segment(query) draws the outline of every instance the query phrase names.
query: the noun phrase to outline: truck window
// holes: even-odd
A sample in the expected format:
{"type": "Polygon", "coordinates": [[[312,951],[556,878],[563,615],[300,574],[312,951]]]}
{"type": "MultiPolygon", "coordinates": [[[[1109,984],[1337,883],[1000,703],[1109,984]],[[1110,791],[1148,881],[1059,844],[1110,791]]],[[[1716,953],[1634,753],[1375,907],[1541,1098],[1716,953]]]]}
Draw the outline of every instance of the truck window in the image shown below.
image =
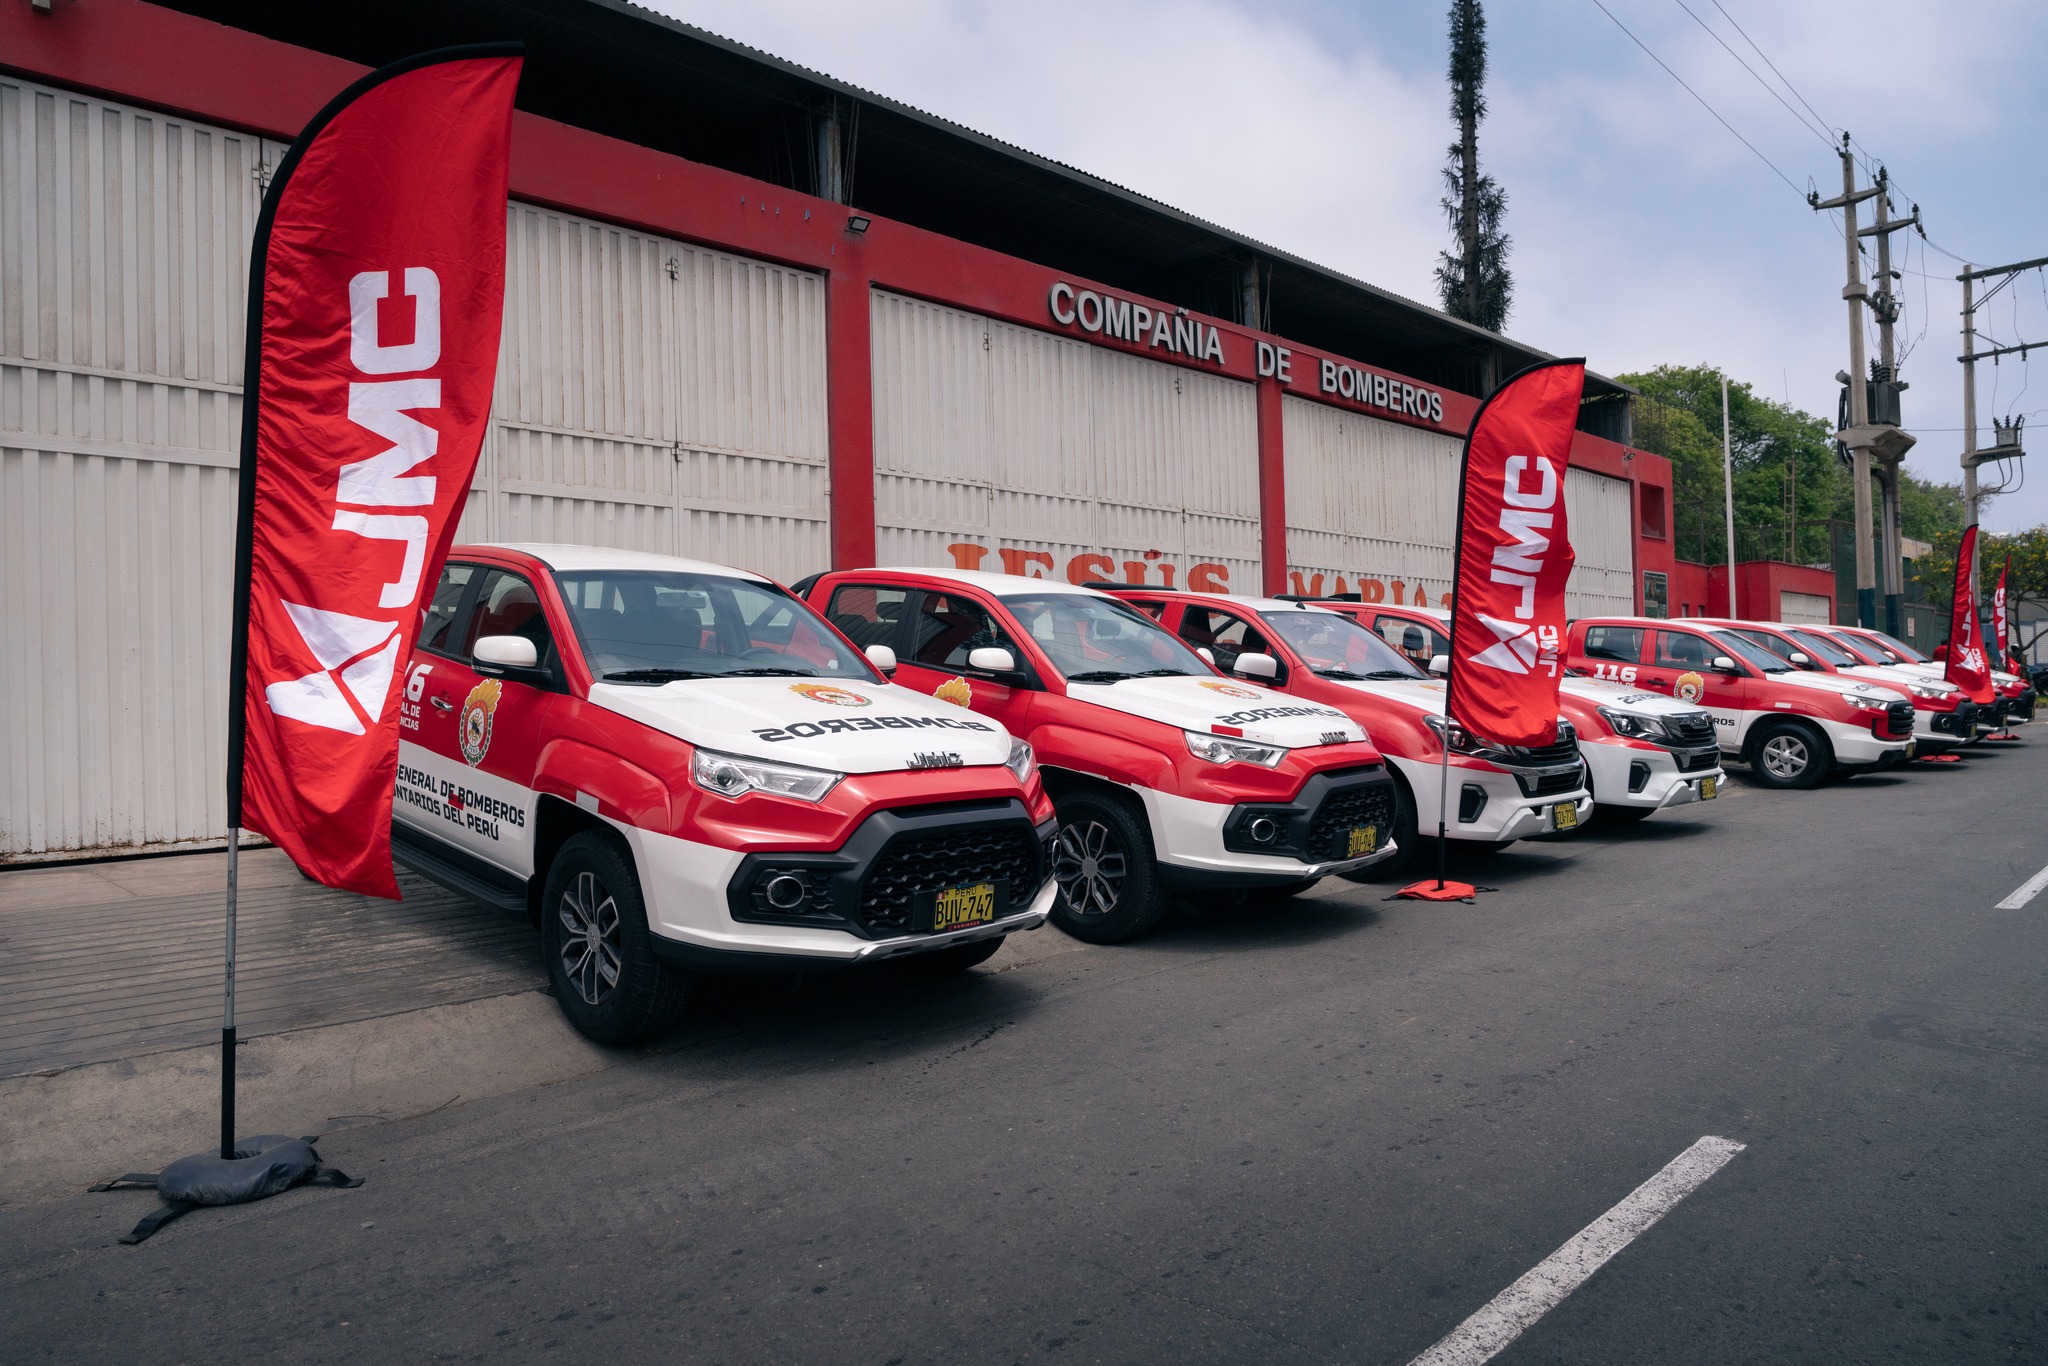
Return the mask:
{"type": "Polygon", "coordinates": [[[657,686],[675,678],[759,676],[874,678],[868,663],[824,627],[808,606],[774,585],[727,575],[661,570],[558,571],[555,577],[590,669],[600,680],[657,686]]]}
{"type": "Polygon", "coordinates": [[[1857,665],[1859,661],[1827,638],[1811,632],[1793,631],[1788,633],[1791,639],[1807,652],[1839,668],[1857,665]]]}
{"type": "Polygon", "coordinates": [[[1704,669],[1715,653],[1719,653],[1702,638],[1687,632],[1657,631],[1654,664],[1660,667],[1694,670],[1704,669]]]}
{"type": "Polygon", "coordinates": [[[1133,676],[1172,675],[1211,676],[1209,666],[1159,624],[1121,602],[1091,594],[1074,592],[1002,598],[1002,604],[1070,682],[1108,682],[1133,676]]]}
{"type": "Polygon", "coordinates": [[[924,593],[913,622],[911,660],[927,667],[958,670],[966,668],[970,654],[975,649],[994,647],[1008,649],[1021,666],[1022,654],[984,606],[958,594],[924,593]]]}
{"type": "Polygon", "coordinates": [[[1234,668],[1237,658],[1244,653],[1273,653],[1270,645],[1261,634],[1242,619],[1226,613],[1198,607],[1188,607],[1184,613],[1178,635],[1192,647],[1210,649],[1219,668],[1227,672],[1234,668]]]}
{"type": "Polygon", "coordinates": [[[858,646],[883,645],[894,649],[898,644],[905,606],[911,590],[895,587],[845,584],[835,588],[828,605],[826,617],[858,646]]]}
{"type": "Polygon", "coordinates": [[[1373,627],[1385,641],[1410,661],[1425,669],[1434,655],[1450,653],[1448,637],[1432,628],[1428,628],[1403,617],[1380,613],[1373,627]]]}
{"type": "Polygon", "coordinates": [[[422,612],[422,620],[416,643],[421,648],[443,654],[449,653],[449,636],[468,585],[475,576],[476,566],[470,564],[450,563],[445,566],[429,602],[422,612]]]}
{"type": "MultiPolygon", "coordinates": [[[[1644,629],[1632,627],[1594,626],[1587,629],[1583,653],[1586,657],[1634,664],[1641,661],[1644,629]]],[[[1659,633],[1667,636],[1675,633],[1659,633]]]]}
{"type": "Polygon", "coordinates": [[[534,644],[538,660],[545,666],[552,648],[552,639],[544,611],[532,586],[523,576],[501,569],[490,569],[485,573],[464,631],[460,655],[466,659],[472,655],[477,640],[487,636],[511,635],[526,638],[534,644]]]}

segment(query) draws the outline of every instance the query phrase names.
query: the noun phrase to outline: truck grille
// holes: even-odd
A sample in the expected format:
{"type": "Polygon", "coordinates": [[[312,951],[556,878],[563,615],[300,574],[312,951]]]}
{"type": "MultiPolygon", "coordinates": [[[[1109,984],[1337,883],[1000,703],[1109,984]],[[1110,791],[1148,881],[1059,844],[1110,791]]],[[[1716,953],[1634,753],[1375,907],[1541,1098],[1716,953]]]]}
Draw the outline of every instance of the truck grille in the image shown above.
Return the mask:
{"type": "Polygon", "coordinates": [[[1893,738],[1909,738],[1913,732],[1913,708],[1910,702],[1902,699],[1891,703],[1888,709],[1889,733],[1893,738]]]}
{"type": "Polygon", "coordinates": [[[1718,743],[1711,718],[1705,712],[1692,712],[1666,717],[1665,724],[1678,743],[1690,745],[1718,743]]]}
{"type": "Polygon", "coordinates": [[[1719,765],[1721,756],[1718,748],[1693,750],[1674,750],[1673,754],[1680,772],[1689,773],[1713,769],[1719,765]]]}
{"type": "Polygon", "coordinates": [[[1013,909],[1037,887],[1038,843],[1030,826],[1004,825],[899,836],[878,856],[861,885],[858,918],[871,931],[901,933],[910,927],[913,900],[918,894],[987,881],[1007,881],[1013,909]]]}
{"type": "Polygon", "coordinates": [[[2015,698],[2008,699],[2008,716],[2019,721],[2031,721],[2034,715],[2035,703],[2035,694],[2031,690],[2015,698]]]}
{"type": "Polygon", "coordinates": [[[1349,836],[1353,829],[1368,825],[1377,826],[1379,844],[1384,845],[1392,836],[1394,809],[1391,783],[1382,782],[1334,789],[1321,803],[1312,818],[1306,854],[1310,861],[1341,860],[1349,857],[1349,836]]]}
{"type": "Polygon", "coordinates": [[[1576,764],[1570,768],[1548,773],[1519,773],[1515,775],[1524,795],[1530,797],[1556,796],[1578,790],[1584,785],[1583,770],[1576,764]]]}
{"type": "Polygon", "coordinates": [[[1575,730],[1568,721],[1559,720],[1556,740],[1550,745],[1538,748],[1510,748],[1506,751],[1510,757],[1509,762],[1517,766],[1542,767],[1576,763],[1580,756],[1575,730]]]}

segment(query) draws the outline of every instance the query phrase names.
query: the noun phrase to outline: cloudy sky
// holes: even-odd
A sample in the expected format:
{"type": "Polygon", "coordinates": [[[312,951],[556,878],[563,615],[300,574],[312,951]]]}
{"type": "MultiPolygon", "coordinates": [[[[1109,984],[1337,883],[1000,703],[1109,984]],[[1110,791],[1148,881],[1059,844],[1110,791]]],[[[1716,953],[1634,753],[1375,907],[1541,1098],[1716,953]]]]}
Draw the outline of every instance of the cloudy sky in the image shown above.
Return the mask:
{"type": "MultiPolygon", "coordinates": [[[[1919,202],[1931,242],[1981,265],[2048,256],[2048,195],[2039,178],[2048,91],[2036,68],[2048,45],[2048,5],[2016,0],[1934,4],[1907,0],[1602,0],[1521,0],[1489,3],[1491,116],[1481,129],[1482,161],[1508,191],[1517,299],[1509,334],[1554,353],[1583,353],[1605,374],[1671,363],[1713,364],[1811,412],[1832,414],[1848,343],[1839,216],[1811,212],[1803,192],[1840,193],[1840,164],[1814,123],[1849,128],[1863,154],[1889,165],[1901,214],[1919,202]],[[1729,131],[1615,23],[1617,19],[1734,127],[1729,131]]],[[[1438,171],[1451,136],[1444,74],[1445,4],[1403,0],[1034,0],[1030,5],[931,0],[658,0],[674,16],[1031,149],[1417,300],[1434,302],[1430,271],[1446,240],[1438,171]]],[[[1921,437],[1909,463],[1923,477],[1957,481],[1961,431],[1959,264],[1909,233],[1898,235],[1907,426],[1921,437]]],[[[1980,365],[1979,419],[1988,445],[1990,416],[2024,412],[2043,425],[2032,480],[1986,505],[1986,525],[2002,529],[2048,522],[2048,350],[2037,387],[2020,361],[1980,365]]],[[[2048,339],[2048,285],[2037,270],[2010,286],[1979,317],[1989,344],[2048,339]]]]}

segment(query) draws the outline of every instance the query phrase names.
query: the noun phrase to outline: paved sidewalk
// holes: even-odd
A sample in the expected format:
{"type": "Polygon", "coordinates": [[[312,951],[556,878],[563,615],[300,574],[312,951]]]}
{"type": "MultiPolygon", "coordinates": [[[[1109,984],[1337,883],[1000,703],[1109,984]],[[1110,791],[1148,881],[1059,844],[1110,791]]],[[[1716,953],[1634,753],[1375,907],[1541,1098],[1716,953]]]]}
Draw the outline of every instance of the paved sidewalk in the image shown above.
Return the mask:
{"type": "MultiPolygon", "coordinates": [[[[164,1052],[218,1040],[222,989],[225,853],[213,852],[85,865],[0,870],[0,1079],[164,1052]]],[[[242,853],[237,992],[238,1027],[243,1038],[366,1019],[540,988],[543,984],[534,932],[522,919],[479,906],[402,870],[398,878],[406,899],[395,903],[333,891],[304,880],[280,851],[266,848],[242,853]]]]}

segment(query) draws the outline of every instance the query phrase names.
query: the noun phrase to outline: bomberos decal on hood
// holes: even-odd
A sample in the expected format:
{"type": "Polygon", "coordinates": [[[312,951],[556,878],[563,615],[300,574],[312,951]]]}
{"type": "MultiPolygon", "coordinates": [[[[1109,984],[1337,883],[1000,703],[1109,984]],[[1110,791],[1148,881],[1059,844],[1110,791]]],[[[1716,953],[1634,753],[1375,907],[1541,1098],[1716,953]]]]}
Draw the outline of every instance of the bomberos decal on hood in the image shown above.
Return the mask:
{"type": "Polygon", "coordinates": [[[1135,678],[1113,683],[1070,683],[1068,697],[1183,729],[1210,733],[1223,726],[1226,734],[1293,749],[1330,743],[1329,734],[1341,731],[1345,742],[1365,739],[1364,728],[1337,709],[1223,680],[1183,676],[1135,678]]]}
{"type": "Polygon", "coordinates": [[[958,754],[960,766],[1000,765],[1008,758],[1010,738],[999,723],[901,686],[866,681],[828,682],[761,678],[683,679],[652,687],[599,682],[590,689],[589,702],[700,747],[848,773],[894,772],[916,767],[919,756],[941,751],[958,754]]]}

